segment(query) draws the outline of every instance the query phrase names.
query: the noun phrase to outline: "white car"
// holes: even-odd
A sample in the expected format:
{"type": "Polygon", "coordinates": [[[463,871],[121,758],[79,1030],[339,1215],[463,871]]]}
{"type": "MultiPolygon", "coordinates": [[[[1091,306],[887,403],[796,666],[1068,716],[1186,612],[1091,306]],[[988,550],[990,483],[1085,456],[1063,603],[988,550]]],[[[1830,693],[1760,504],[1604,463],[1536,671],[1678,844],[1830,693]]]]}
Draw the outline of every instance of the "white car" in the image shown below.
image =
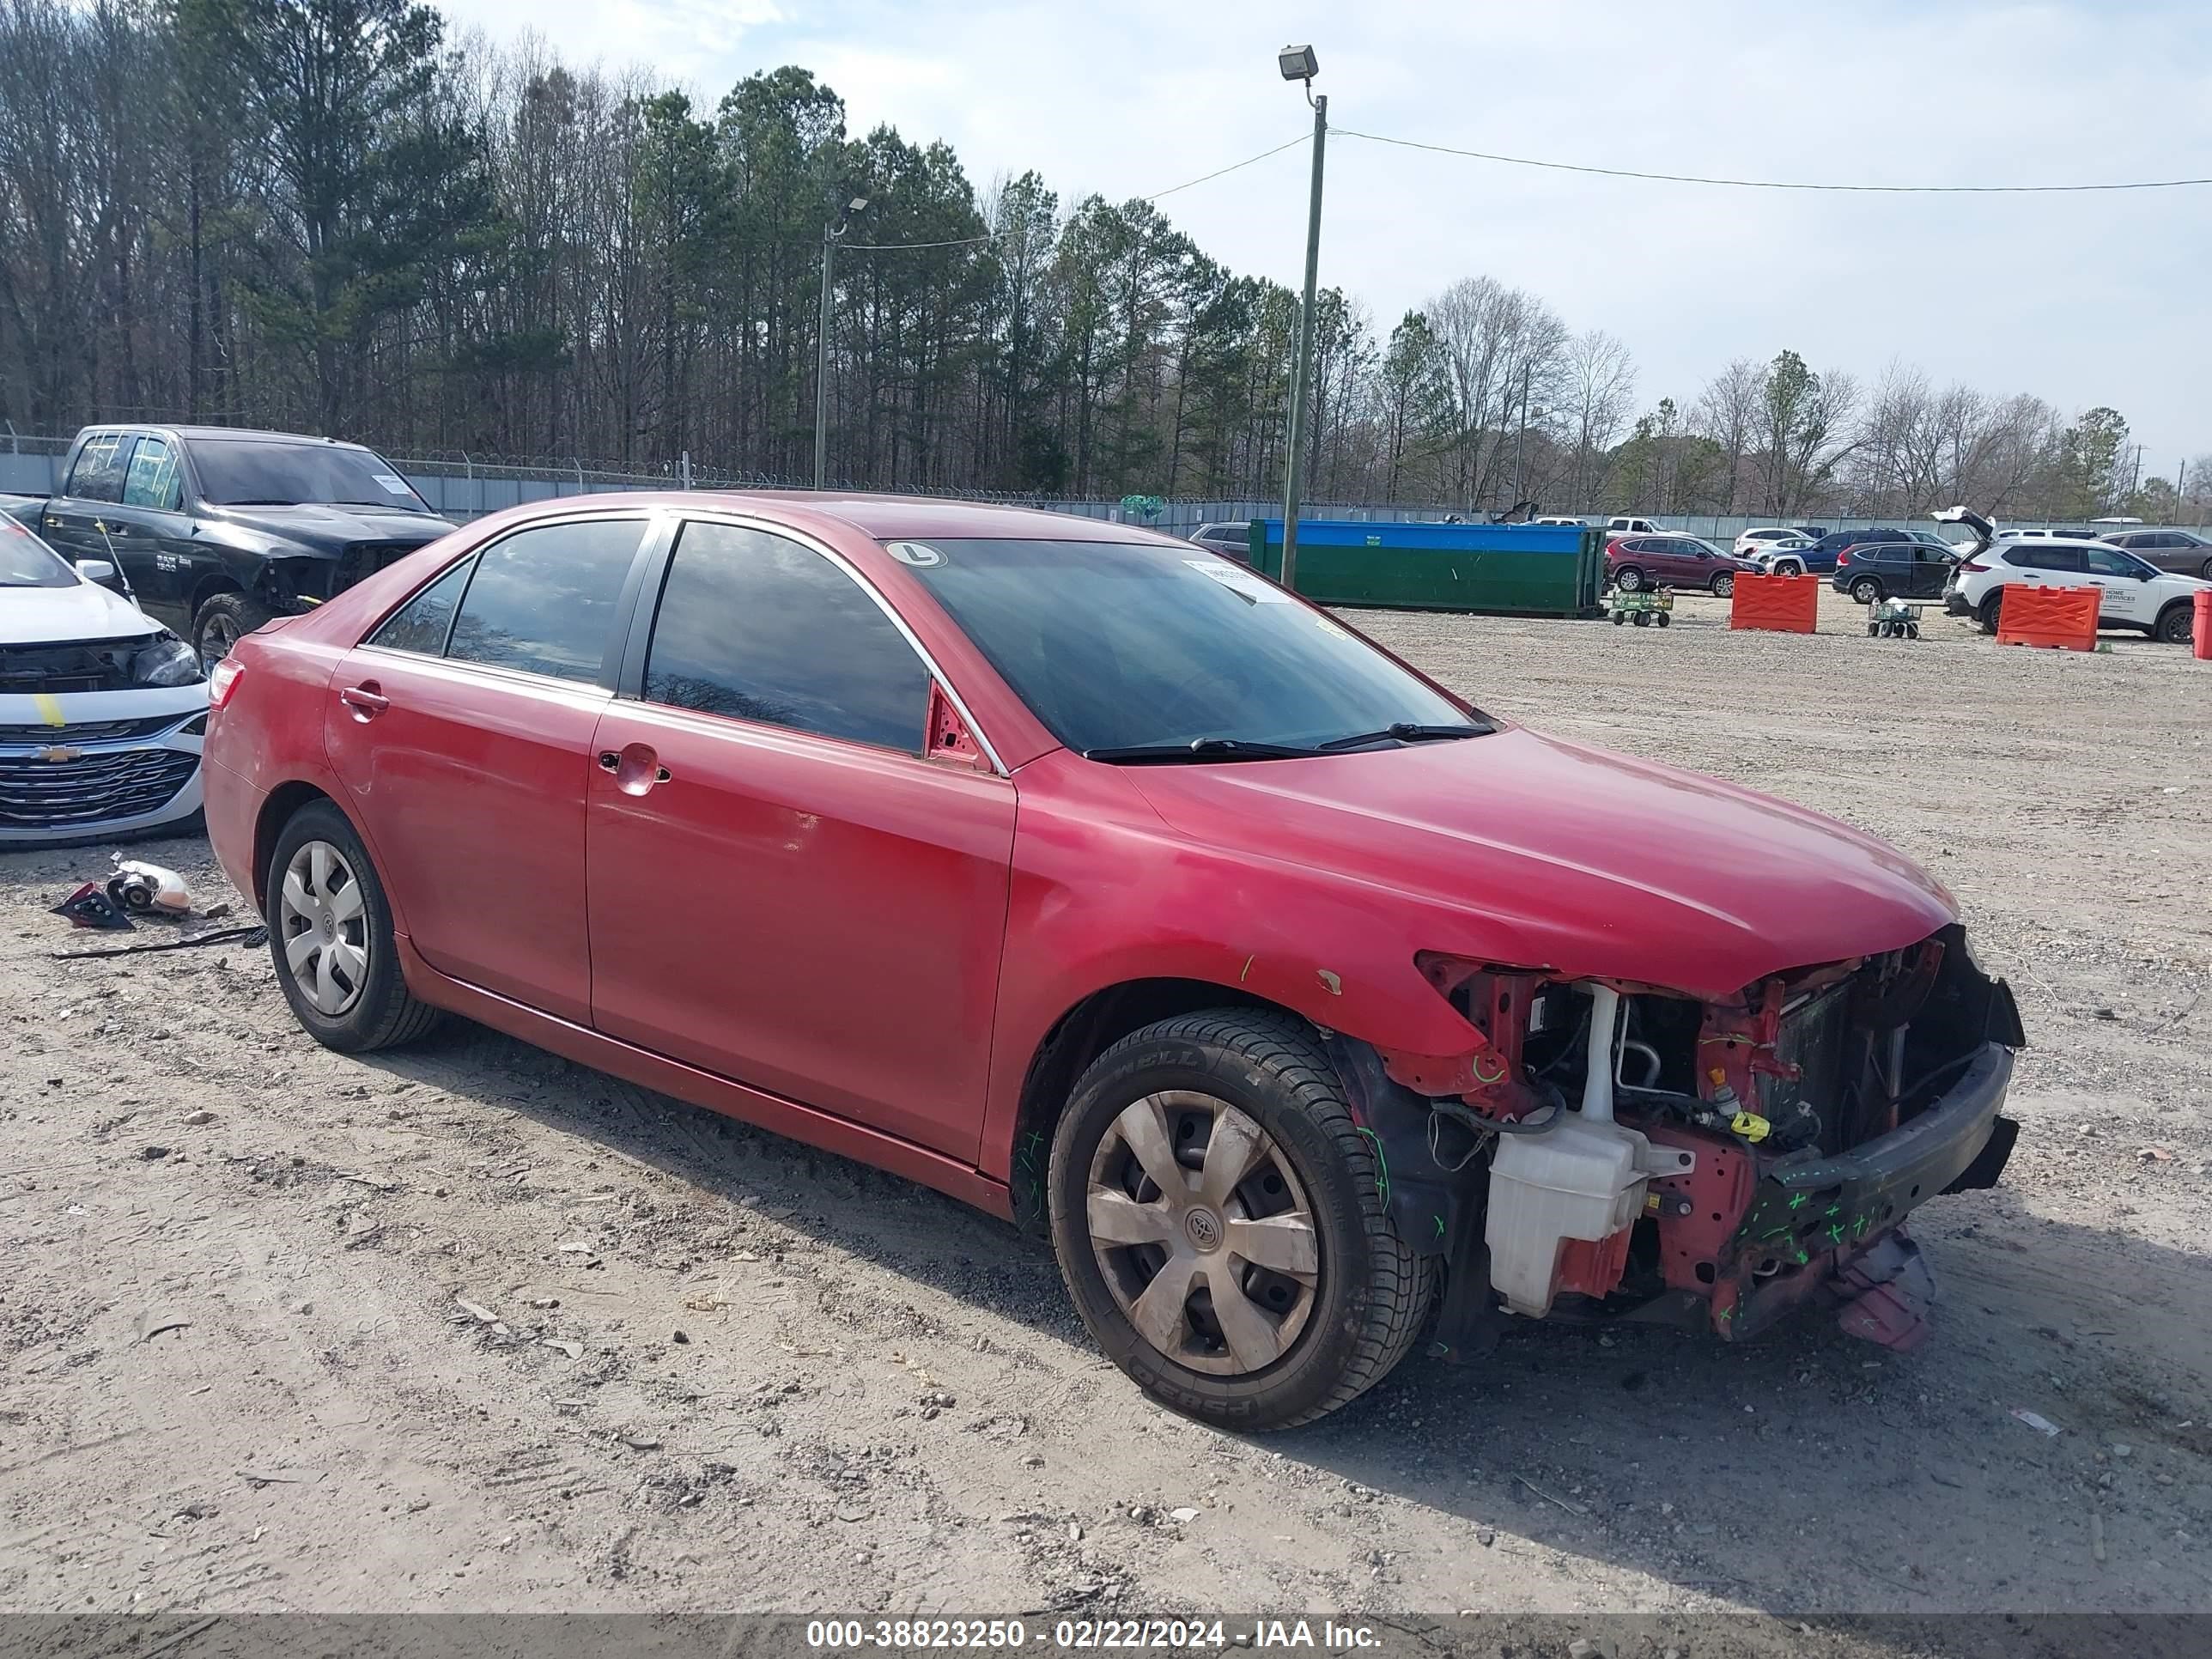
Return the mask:
{"type": "Polygon", "coordinates": [[[1812,538],[1794,532],[1785,537],[1755,544],[1747,551],[1739,544],[1738,556],[1751,558],[1767,574],[1802,575],[1808,573],[1805,555],[1817,544],[1812,538]]]}
{"type": "Polygon", "coordinates": [[[117,579],[112,564],[89,560],[73,567],[19,521],[0,514],[0,848],[50,846],[157,832],[179,833],[196,825],[202,805],[200,767],[208,690],[197,653],[123,596],[100,584],[117,579]]]}
{"type": "Polygon", "coordinates": [[[1758,559],[1775,544],[1793,540],[1810,542],[1812,538],[1805,537],[1801,530],[1789,526],[1751,527],[1737,536],[1732,550],[1737,556],[1758,559]]]}
{"type": "Polygon", "coordinates": [[[1944,592],[1948,614],[1974,617],[1985,634],[1997,632],[2003,587],[2014,585],[2064,587],[2095,586],[2103,590],[2099,606],[2100,628],[2135,628],[2163,642],[2187,644],[2192,637],[2194,595],[2212,587],[2212,582],[2162,571],[2135,554],[2097,540],[2025,535],[2002,539],[1993,536],[1987,522],[1960,507],[1936,516],[1942,521],[1964,523],[1975,532],[1975,541],[1951,574],[1944,592]]]}
{"type": "Polygon", "coordinates": [[[1636,516],[1616,516],[1607,519],[1603,533],[1607,542],[1627,535],[1657,535],[1669,533],[1651,519],[1636,516]]]}

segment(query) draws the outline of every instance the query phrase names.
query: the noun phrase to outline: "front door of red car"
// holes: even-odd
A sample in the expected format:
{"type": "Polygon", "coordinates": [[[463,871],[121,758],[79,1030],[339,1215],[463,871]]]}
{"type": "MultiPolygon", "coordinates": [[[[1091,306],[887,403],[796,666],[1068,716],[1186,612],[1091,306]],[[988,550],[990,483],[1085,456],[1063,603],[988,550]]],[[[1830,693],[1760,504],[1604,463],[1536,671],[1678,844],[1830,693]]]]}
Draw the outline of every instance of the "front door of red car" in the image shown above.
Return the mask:
{"type": "Polygon", "coordinates": [[[647,525],[644,517],[596,516],[528,526],[495,540],[418,592],[343,659],[332,680],[325,725],[327,750],[413,947],[436,970],[580,1024],[589,1022],[591,973],[584,907],[585,796],[600,713],[610,701],[623,643],[623,594],[647,525]]]}
{"type": "Polygon", "coordinates": [[[978,1154],[1011,862],[1016,793],[1006,778],[921,758],[932,686],[927,666],[867,587],[831,556],[778,532],[703,519],[684,524],[661,572],[651,568],[622,689],[600,717],[590,780],[586,850],[595,1023],[605,1033],[969,1161],[978,1154]]]}

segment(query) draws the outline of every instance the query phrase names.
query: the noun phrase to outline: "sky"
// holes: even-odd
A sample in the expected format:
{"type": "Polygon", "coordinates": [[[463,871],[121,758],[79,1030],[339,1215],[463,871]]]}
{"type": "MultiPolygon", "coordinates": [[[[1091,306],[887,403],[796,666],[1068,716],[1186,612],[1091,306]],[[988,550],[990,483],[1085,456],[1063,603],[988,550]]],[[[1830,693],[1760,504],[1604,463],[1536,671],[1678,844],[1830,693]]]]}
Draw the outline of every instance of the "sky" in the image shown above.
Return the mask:
{"type": "MultiPolygon", "coordinates": [[[[2212,454],[2212,187],[2069,195],[1904,196],[1755,191],[1597,178],[1426,154],[1352,138],[1346,130],[1555,161],[1672,173],[1859,184],[2051,184],[2212,176],[2212,8],[2197,0],[1929,0],[1723,3],[1722,0],[438,0],[453,26],[508,40],[532,29],[569,62],[646,67],[711,108],[740,77],[788,62],[806,66],[844,98],[854,135],[888,122],[909,141],[951,143],[975,186],[1035,167],[1067,206],[1094,191],[1117,200],[1164,190],[1310,131],[1305,100],[1274,68],[1286,41],[1315,46],[1331,121],[1320,278],[1364,303],[1380,331],[1457,278],[1486,274],[1541,295],[1572,327],[1609,329],[1633,349],[1644,407],[1669,394],[1683,405],[1731,357],[1771,358],[1783,348],[1871,383],[1895,360],[1996,394],[2033,392],[2072,413],[2102,403],[2120,410],[2144,448],[2142,473],[2171,477],[2179,457],[2212,454]]],[[[1309,158],[1304,145],[1162,201],[1162,210],[1232,270],[1302,280],[1309,158]]]]}

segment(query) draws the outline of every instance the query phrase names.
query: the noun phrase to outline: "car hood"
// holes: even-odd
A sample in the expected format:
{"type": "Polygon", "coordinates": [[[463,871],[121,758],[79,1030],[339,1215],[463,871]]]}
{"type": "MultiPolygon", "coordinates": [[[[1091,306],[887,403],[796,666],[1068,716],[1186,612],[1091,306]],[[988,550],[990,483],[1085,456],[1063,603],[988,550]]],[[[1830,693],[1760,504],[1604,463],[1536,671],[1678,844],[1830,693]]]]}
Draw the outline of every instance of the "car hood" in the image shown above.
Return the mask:
{"type": "Polygon", "coordinates": [[[1720,1000],[1768,974],[1913,945],[1956,918],[1955,902],[1940,883],[1887,844],[1826,817],[1717,780],[1509,726],[1491,736],[1316,759],[1128,769],[1136,785],[1170,825],[1193,837],[1254,847],[1291,863],[1327,869],[1452,913],[1433,948],[1464,951],[1472,938],[1488,961],[1577,976],[1605,975],[1720,1000]]]}
{"type": "Polygon", "coordinates": [[[368,543],[407,548],[424,545],[450,532],[455,526],[442,519],[428,515],[346,504],[304,504],[283,506],[207,506],[202,510],[208,520],[253,532],[314,551],[335,553],[347,545],[368,543]]]}
{"type": "Polygon", "coordinates": [[[96,584],[79,581],[64,587],[0,587],[0,645],[27,645],[143,637],[162,630],[133,603],[96,584]]]}

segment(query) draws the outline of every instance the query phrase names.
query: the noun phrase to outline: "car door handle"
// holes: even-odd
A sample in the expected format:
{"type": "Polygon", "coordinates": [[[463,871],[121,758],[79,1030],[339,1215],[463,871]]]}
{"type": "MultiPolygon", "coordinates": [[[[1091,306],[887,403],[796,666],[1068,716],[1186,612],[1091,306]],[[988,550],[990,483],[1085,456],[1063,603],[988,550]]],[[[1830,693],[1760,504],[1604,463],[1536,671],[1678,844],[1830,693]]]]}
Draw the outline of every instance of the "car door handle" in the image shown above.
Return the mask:
{"type": "Polygon", "coordinates": [[[365,723],[389,708],[389,699],[381,694],[376,681],[368,681],[359,686],[341,690],[338,701],[351,711],[356,720],[365,723]]]}
{"type": "Polygon", "coordinates": [[[617,787],[628,794],[642,796],[657,785],[670,782],[672,775],[667,768],[659,763],[657,754],[650,745],[633,743],[622,750],[603,750],[597,755],[597,764],[615,777],[617,787]]]}

